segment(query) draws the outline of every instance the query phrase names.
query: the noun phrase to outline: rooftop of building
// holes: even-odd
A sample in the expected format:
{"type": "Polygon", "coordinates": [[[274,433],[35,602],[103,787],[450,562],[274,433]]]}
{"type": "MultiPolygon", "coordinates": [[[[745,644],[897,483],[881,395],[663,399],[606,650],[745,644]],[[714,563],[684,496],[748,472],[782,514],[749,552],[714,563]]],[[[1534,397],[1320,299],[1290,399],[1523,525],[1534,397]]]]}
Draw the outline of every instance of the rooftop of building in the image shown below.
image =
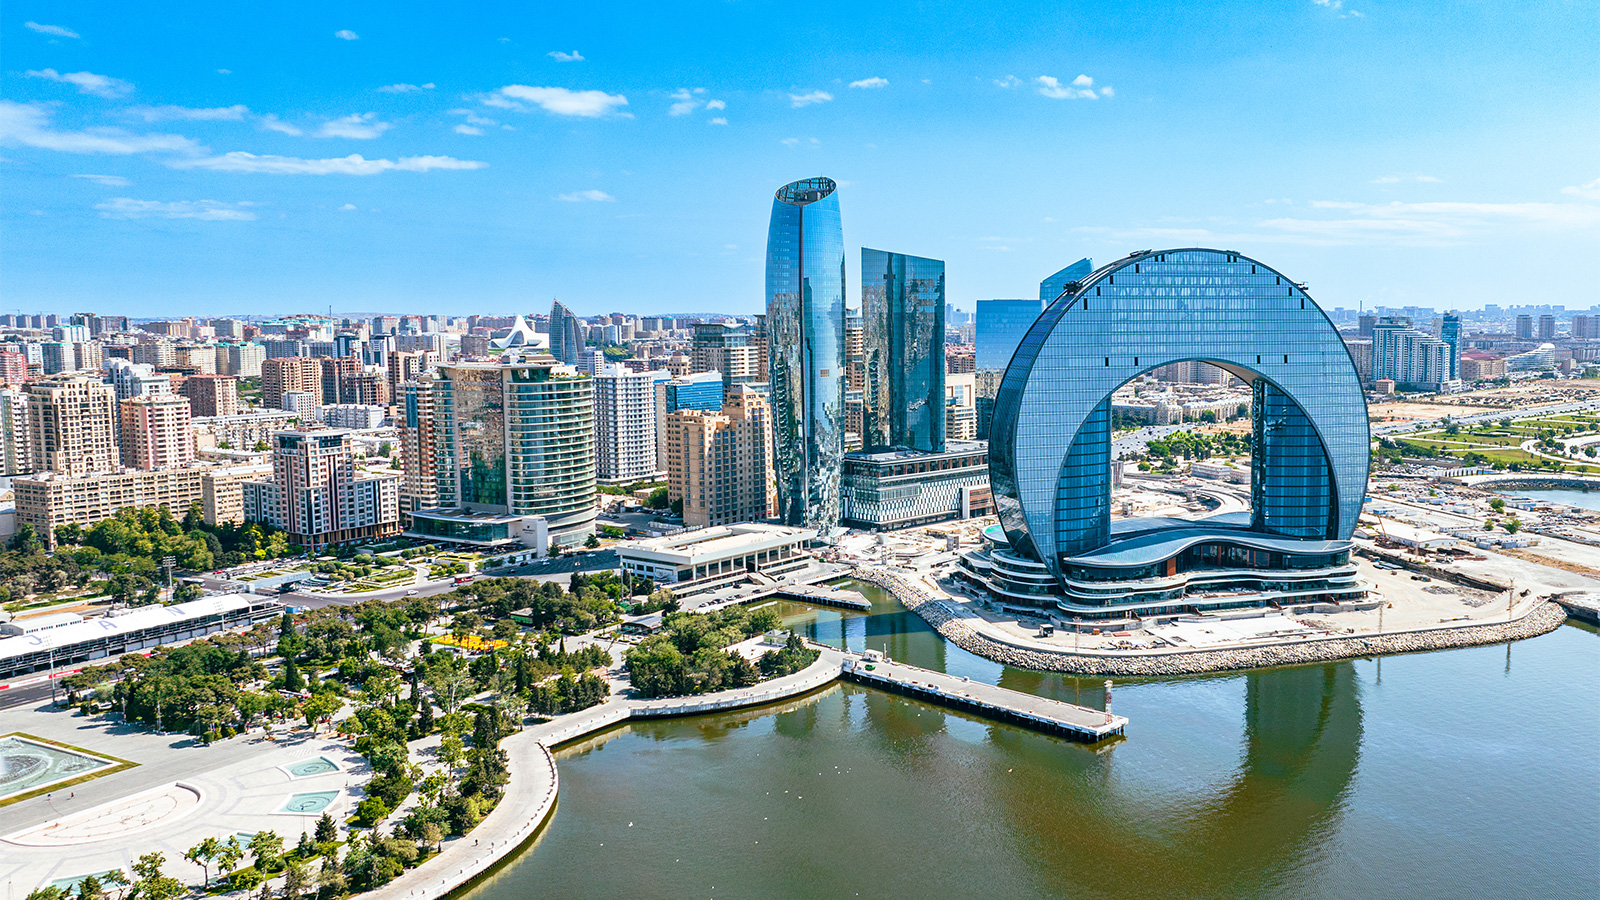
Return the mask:
{"type": "Polygon", "coordinates": [[[131,633],[146,629],[224,614],[264,602],[262,598],[248,594],[229,594],[209,597],[168,606],[146,606],[121,614],[86,620],[20,635],[0,639],[0,660],[53,648],[59,648],[95,639],[131,633]]]}
{"type": "Polygon", "coordinates": [[[618,553],[624,554],[641,552],[677,556],[687,561],[705,558],[725,558],[776,544],[804,542],[816,538],[816,530],[762,523],[743,523],[731,525],[707,527],[663,537],[626,542],[618,547],[618,553]]]}
{"type": "Polygon", "coordinates": [[[848,459],[885,463],[927,459],[931,460],[957,457],[988,452],[988,441],[947,440],[944,452],[930,452],[901,447],[870,451],[856,451],[845,454],[848,459]]]}

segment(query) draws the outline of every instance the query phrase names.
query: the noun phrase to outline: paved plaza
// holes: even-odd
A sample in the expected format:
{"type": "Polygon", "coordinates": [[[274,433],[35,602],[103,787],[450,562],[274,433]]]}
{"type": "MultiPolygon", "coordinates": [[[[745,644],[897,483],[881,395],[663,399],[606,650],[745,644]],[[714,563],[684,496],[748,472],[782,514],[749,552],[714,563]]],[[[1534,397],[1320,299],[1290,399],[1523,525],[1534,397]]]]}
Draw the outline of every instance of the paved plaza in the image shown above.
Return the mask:
{"type": "Polygon", "coordinates": [[[116,869],[128,870],[140,854],[156,851],[166,854],[166,872],[189,883],[199,883],[204,870],[182,859],[183,853],[206,837],[248,836],[270,828],[292,846],[325,809],[338,821],[349,814],[367,777],[367,763],[344,743],[300,729],[282,729],[269,740],[261,731],[203,746],[188,735],[160,735],[43,704],[0,711],[0,735],[18,732],[134,762],[132,767],[8,805],[0,811],[0,879],[7,884],[8,896],[21,897],[42,885],[116,869]]]}

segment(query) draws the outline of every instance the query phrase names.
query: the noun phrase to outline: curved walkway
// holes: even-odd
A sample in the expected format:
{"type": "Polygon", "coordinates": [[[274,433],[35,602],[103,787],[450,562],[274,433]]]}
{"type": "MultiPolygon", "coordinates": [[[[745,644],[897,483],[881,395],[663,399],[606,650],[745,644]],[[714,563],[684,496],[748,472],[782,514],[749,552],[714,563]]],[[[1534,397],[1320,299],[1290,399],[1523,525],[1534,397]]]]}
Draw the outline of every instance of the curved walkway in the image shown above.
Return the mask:
{"type": "Polygon", "coordinates": [[[1136,676],[1184,675],[1336,660],[1394,653],[1415,652],[1504,642],[1540,635],[1561,626],[1567,612],[1556,603],[1540,600],[1526,602],[1513,620],[1469,625],[1446,625],[1352,637],[1319,637],[1219,649],[1170,649],[1127,651],[1085,649],[1074,652],[1015,639],[949,600],[939,598],[937,589],[904,573],[880,569],[857,568],[854,577],[883,587],[951,642],[968,651],[1000,663],[1029,669],[1089,675],[1136,676]]]}
{"type": "Polygon", "coordinates": [[[560,781],[550,748],[578,739],[634,718],[654,718],[700,714],[756,706],[798,696],[829,684],[840,676],[846,657],[836,649],[812,645],[821,651],[817,660],[802,671],[747,687],[689,698],[637,699],[619,696],[591,708],[524,729],[503,739],[500,746],[508,753],[509,780],[501,801],[469,835],[446,842],[441,853],[379,888],[356,896],[363,900],[437,900],[462,887],[495,866],[536,836],[555,808],[560,781]]]}

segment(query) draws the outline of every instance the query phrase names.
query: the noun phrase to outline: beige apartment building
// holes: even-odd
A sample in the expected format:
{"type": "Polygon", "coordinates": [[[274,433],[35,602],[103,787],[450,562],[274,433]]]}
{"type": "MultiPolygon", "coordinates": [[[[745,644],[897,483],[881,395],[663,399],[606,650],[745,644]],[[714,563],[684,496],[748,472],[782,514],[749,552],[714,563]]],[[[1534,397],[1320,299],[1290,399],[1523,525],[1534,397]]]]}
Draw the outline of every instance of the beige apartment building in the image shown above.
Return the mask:
{"type": "Polygon", "coordinates": [[[63,374],[28,382],[24,387],[34,472],[54,472],[65,477],[117,471],[120,462],[113,423],[115,412],[115,394],[113,388],[94,376],[63,374]]]}
{"type": "Polygon", "coordinates": [[[195,457],[195,437],[190,414],[190,402],[187,398],[170,394],[157,394],[123,400],[119,406],[121,420],[120,439],[121,461],[124,466],[148,471],[186,466],[193,462],[195,457]]]}
{"type": "Polygon", "coordinates": [[[770,409],[764,397],[756,391],[737,384],[729,389],[720,412],[684,409],[668,415],[669,497],[682,501],[684,524],[693,527],[760,521],[773,515],[776,506],[770,409]]]}

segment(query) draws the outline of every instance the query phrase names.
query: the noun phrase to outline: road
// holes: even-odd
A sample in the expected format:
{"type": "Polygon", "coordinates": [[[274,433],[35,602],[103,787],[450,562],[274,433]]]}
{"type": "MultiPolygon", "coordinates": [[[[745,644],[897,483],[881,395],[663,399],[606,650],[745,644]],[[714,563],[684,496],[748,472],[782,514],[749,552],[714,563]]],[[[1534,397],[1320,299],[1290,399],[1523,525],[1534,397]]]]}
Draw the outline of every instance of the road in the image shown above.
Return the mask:
{"type": "MultiPolygon", "coordinates": [[[[1600,409],[1600,398],[1521,410],[1501,410],[1469,416],[1452,417],[1452,421],[1462,425],[1473,425],[1497,421],[1508,418],[1521,419],[1558,415],[1570,412],[1600,409]]],[[[1437,427],[1443,416],[1435,419],[1377,425],[1371,426],[1371,433],[1375,436],[1386,436],[1410,432],[1430,430],[1437,427]]],[[[1381,411],[1382,405],[1376,408],[1381,411]]]]}
{"type": "MultiPolygon", "coordinates": [[[[568,585],[573,572],[615,571],[620,564],[616,550],[604,549],[569,553],[549,560],[546,565],[533,564],[479,573],[479,577],[522,577],[568,585]]],[[[313,609],[331,606],[352,606],[372,599],[393,600],[413,596],[426,597],[448,592],[456,586],[452,578],[356,594],[334,594],[297,591],[278,595],[278,599],[287,605],[305,609],[313,609]]]]}
{"type": "Polygon", "coordinates": [[[1165,425],[1145,426],[1131,432],[1114,433],[1111,454],[1113,461],[1145,452],[1147,442],[1163,438],[1175,432],[1193,430],[1197,424],[1190,422],[1165,425]]]}

